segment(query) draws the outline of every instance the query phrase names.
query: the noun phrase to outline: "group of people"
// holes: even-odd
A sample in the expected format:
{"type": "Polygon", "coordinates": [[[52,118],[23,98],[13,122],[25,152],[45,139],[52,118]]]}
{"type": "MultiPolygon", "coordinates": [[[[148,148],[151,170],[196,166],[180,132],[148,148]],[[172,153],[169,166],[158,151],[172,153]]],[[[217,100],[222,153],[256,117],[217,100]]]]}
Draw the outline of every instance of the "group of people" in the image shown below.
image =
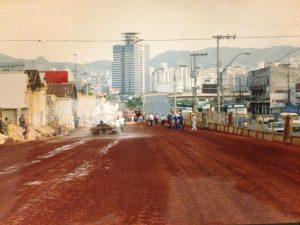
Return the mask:
{"type": "MultiPolygon", "coordinates": [[[[9,129],[10,121],[7,116],[6,118],[5,116],[4,122],[0,117],[0,133],[5,135],[8,136],[9,136],[9,129]]],[[[22,134],[25,140],[29,139],[28,138],[28,136],[29,128],[27,124],[23,114],[22,114],[19,119],[19,126],[24,129],[23,130],[22,134]]]]}
{"type": "MultiPolygon", "coordinates": [[[[170,112],[167,116],[167,118],[164,114],[160,117],[158,113],[153,114],[153,113],[142,115],[140,115],[137,122],[139,123],[143,123],[145,121],[147,126],[152,126],[159,125],[159,119],[161,123],[161,126],[165,126],[166,122],[167,124],[167,128],[171,130],[173,129],[176,130],[184,130],[184,118],[181,111],[172,115],[170,112]]],[[[192,125],[191,131],[193,132],[197,131],[197,118],[194,112],[191,115],[191,127],[192,125]]]]}
{"type": "Polygon", "coordinates": [[[172,122],[173,120],[174,128],[175,130],[179,130],[180,129],[184,130],[184,118],[181,112],[179,112],[177,113],[172,116],[172,115],[173,114],[169,113],[167,118],[168,124],[168,129],[172,129],[172,122]]]}

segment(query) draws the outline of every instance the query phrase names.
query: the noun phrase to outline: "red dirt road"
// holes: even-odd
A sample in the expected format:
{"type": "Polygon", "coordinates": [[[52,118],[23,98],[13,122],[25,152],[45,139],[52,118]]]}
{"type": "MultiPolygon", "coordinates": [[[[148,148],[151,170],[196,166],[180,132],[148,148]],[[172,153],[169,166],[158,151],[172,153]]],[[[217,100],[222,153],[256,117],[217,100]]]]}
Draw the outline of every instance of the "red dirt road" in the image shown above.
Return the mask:
{"type": "Polygon", "coordinates": [[[104,225],[123,224],[168,224],[172,225],[217,224],[238,224],[291,223],[300,221],[300,147],[296,146],[260,141],[256,139],[207,131],[200,131],[193,133],[188,130],[175,132],[159,127],[141,127],[137,125],[125,127],[127,133],[95,137],[84,135],[84,130],[77,131],[74,135],[44,142],[33,142],[24,144],[0,146],[0,224],[95,224],[104,225]]]}

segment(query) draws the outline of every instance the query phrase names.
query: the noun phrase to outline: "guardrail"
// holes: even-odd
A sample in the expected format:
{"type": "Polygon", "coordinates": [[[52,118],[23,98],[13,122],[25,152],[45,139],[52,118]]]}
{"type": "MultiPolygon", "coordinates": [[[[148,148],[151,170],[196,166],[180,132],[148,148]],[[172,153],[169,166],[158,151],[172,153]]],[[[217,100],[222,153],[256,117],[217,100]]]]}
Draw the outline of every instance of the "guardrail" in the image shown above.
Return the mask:
{"type": "MultiPolygon", "coordinates": [[[[287,120],[287,118],[280,120],[284,125],[283,129],[279,130],[275,127],[276,122],[275,118],[265,115],[254,115],[250,114],[246,115],[241,114],[213,113],[203,113],[199,112],[196,113],[197,123],[197,127],[201,129],[205,129],[227,133],[245,136],[252,137],[259,139],[270,141],[275,141],[292,144],[300,145],[300,130],[296,130],[294,126],[292,117],[287,120]]],[[[184,113],[185,123],[186,125],[191,126],[191,113],[184,113]]]]}

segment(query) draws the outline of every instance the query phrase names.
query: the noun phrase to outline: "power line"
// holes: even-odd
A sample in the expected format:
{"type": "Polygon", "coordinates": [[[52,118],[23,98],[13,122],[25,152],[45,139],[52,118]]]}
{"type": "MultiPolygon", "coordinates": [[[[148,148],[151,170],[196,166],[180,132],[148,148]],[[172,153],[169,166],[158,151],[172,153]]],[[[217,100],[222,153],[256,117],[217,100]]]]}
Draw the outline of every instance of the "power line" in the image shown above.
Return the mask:
{"type": "Polygon", "coordinates": [[[277,61],[279,61],[286,57],[287,57],[297,51],[300,50],[300,48],[298,48],[289,53],[276,60],[277,61]]]}
{"type": "Polygon", "coordinates": [[[236,39],[266,39],[273,38],[277,39],[282,38],[299,38],[300,36],[300,35],[278,35],[274,36],[248,36],[240,37],[236,37],[236,39]]]}
{"type": "MultiPolygon", "coordinates": [[[[256,60],[263,55],[264,55],[270,52],[274,47],[278,45],[279,42],[288,36],[289,36],[288,34],[297,26],[299,22],[297,21],[299,16],[298,15],[290,22],[288,26],[287,26],[283,29],[281,31],[278,35],[275,36],[277,37],[272,39],[270,43],[266,44],[265,47],[258,50],[251,54],[253,55],[249,57],[247,62],[243,64],[249,65],[252,62],[256,60]],[[268,46],[272,46],[271,48],[268,46]]],[[[293,36],[295,36],[294,34],[293,36]]]]}
{"type": "MultiPolygon", "coordinates": [[[[47,40],[39,39],[0,39],[0,42],[36,42],[40,43],[57,42],[66,42],[83,43],[87,43],[108,42],[120,42],[123,40],[107,39],[102,39],[104,40],[98,39],[51,39],[47,40]]],[[[142,39],[142,41],[153,42],[158,42],[177,41],[210,41],[214,39],[212,38],[167,38],[165,39],[142,39]]],[[[277,35],[273,36],[241,36],[235,38],[237,39],[272,39],[293,38],[300,38],[300,35],[277,35]]]]}

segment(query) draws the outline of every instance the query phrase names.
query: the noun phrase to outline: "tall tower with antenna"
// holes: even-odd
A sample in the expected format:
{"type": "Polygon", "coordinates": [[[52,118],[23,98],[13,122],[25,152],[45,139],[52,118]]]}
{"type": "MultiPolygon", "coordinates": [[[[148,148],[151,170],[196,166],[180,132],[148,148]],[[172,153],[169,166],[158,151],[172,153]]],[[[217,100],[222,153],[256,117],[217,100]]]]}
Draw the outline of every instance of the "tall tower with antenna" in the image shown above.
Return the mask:
{"type": "Polygon", "coordinates": [[[112,77],[112,87],[119,90],[122,96],[139,97],[149,90],[150,90],[149,59],[149,46],[142,43],[142,39],[139,38],[139,33],[129,32],[122,34],[122,45],[113,45],[113,54],[112,77]]]}

